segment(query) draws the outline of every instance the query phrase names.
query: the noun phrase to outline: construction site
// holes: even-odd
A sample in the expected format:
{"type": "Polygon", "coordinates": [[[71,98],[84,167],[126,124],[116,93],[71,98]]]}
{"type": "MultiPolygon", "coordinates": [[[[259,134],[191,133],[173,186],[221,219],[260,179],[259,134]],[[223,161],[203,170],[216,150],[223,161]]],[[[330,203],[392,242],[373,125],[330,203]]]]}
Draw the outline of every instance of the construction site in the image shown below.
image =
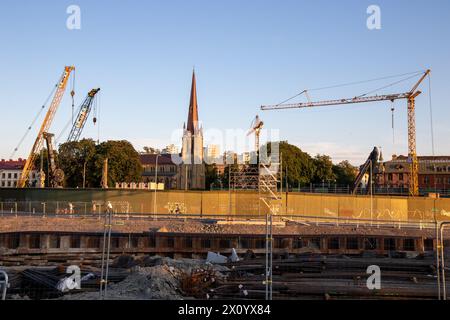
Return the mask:
{"type": "MultiPolygon", "coordinates": [[[[204,190],[204,167],[186,161],[181,166],[180,183],[185,190],[158,190],[157,186],[148,190],[133,188],[112,188],[108,186],[108,159],[104,159],[101,175],[102,188],[84,188],[64,188],[65,172],[58,167],[51,125],[74,68],[70,66],[64,69],[34,143],[14,188],[0,188],[0,285],[3,299],[212,299],[313,299],[317,300],[356,299],[447,299],[449,232],[445,229],[450,222],[450,200],[436,192],[423,193],[419,189],[419,164],[416,149],[415,114],[415,98],[420,94],[419,87],[431,70],[424,71],[411,89],[404,93],[358,97],[314,102],[305,90],[299,94],[307,96],[308,102],[262,106],[261,110],[301,108],[383,101],[406,100],[408,113],[408,152],[409,176],[408,195],[374,194],[374,181],[379,168],[380,151],[376,146],[360,169],[348,194],[297,192],[283,189],[283,165],[281,157],[262,158],[259,135],[264,124],[257,115],[247,135],[255,135],[255,162],[248,164],[228,165],[229,188],[221,191],[204,190]],[[381,271],[381,285],[376,280],[371,288],[368,280],[374,266],[381,271]],[[34,186],[31,174],[40,163],[40,167],[34,186]],[[48,164],[48,178],[43,171],[44,157],[48,164]]],[[[198,157],[196,145],[202,142],[202,130],[198,125],[195,79],[193,75],[188,122],[183,139],[182,159],[198,157]]],[[[79,108],[68,136],[68,142],[79,140],[95,100],[98,88],[89,91],[79,108]]]]}

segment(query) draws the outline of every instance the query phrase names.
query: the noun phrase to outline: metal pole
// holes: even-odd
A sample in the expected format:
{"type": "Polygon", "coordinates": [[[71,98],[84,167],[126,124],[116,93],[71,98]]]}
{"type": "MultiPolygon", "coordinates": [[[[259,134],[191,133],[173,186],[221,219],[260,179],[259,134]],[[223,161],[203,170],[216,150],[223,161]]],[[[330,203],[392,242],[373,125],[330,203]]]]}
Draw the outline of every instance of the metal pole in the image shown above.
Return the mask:
{"type": "Polygon", "coordinates": [[[446,290],[445,271],[445,267],[444,248],[444,243],[443,234],[444,224],[441,224],[440,231],[440,237],[441,245],[440,243],[441,258],[442,278],[442,290],[443,300],[446,300],[446,290]]]}
{"type": "Polygon", "coordinates": [[[154,210],[154,215],[156,215],[156,203],[158,184],[157,180],[158,168],[158,162],[159,154],[157,154],[156,159],[155,176],[155,186],[154,203],[154,207],[153,212],[154,210]]]}
{"type": "Polygon", "coordinates": [[[436,271],[438,283],[438,300],[441,300],[441,274],[439,258],[439,250],[440,246],[439,239],[439,229],[436,214],[436,200],[433,201],[434,205],[434,211],[433,209],[434,215],[434,221],[436,225],[436,271]]]}
{"type": "Polygon", "coordinates": [[[439,255],[439,250],[440,248],[441,262],[441,267],[442,287],[442,294],[443,300],[447,300],[446,293],[446,288],[445,271],[445,267],[444,246],[444,241],[443,230],[445,226],[450,224],[449,220],[444,222],[440,222],[440,241],[438,250],[437,254],[439,255]]]}
{"type": "Polygon", "coordinates": [[[228,190],[229,196],[229,216],[231,216],[231,167],[229,163],[228,165],[228,169],[229,173],[228,177],[229,181],[229,186],[228,190]]]}
{"type": "Polygon", "coordinates": [[[102,252],[101,271],[101,275],[100,288],[99,295],[100,299],[103,299],[103,294],[104,274],[104,267],[105,253],[106,245],[107,219],[107,212],[105,212],[104,230],[103,237],[102,252]]]}
{"type": "Polygon", "coordinates": [[[273,269],[273,214],[271,211],[270,216],[270,227],[269,225],[270,231],[270,254],[269,277],[269,300],[272,300],[273,291],[272,288],[273,286],[272,281],[273,277],[272,273],[273,269]]]}
{"type": "Polygon", "coordinates": [[[269,213],[266,213],[266,235],[265,233],[266,239],[265,262],[266,266],[265,271],[265,299],[269,301],[269,213]]]}
{"type": "Polygon", "coordinates": [[[112,210],[110,210],[109,214],[108,233],[108,238],[107,251],[106,266],[105,285],[104,296],[107,297],[107,289],[108,283],[109,267],[110,249],[111,234],[112,222],[112,210]]]}
{"type": "Polygon", "coordinates": [[[86,179],[86,161],[84,162],[83,171],[83,189],[85,189],[86,179]]]}

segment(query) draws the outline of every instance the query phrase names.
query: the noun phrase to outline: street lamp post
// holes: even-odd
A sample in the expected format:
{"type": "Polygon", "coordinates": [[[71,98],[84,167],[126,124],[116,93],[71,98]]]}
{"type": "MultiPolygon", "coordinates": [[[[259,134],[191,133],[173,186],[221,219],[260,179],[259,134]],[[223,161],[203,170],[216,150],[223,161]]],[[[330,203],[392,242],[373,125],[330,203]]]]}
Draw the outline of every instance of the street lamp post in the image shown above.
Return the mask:
{"type": "Polygon", "coordinates": [[[154,204],[154,214],[156,217],[156,210],[157,192],[158,184],[157,180],[158,170],[158,159],[160,155],[161,154],[157,154],[156,157],[155,175],[155,187],[154,204]]]}

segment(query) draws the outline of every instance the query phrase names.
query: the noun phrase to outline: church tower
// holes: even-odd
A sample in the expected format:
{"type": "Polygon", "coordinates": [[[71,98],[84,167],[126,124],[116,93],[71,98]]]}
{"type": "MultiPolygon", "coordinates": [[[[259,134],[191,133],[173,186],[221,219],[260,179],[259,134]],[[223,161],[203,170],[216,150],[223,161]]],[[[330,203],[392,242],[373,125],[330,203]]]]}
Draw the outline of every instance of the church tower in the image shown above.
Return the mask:
{"type": "Polygon", "coordinates": [[[196,85],[195,71],[193,71],[191,88],[189,109],[187,125],[184,125],[182,143],[182,159],[183,163],[180,167],[180,181],[179,185],[180,189],[184,189],[188,190],[195,189],[205,189],[205,171],[203,141],[203,130],[199,123],[198,112],[196,85]]]}

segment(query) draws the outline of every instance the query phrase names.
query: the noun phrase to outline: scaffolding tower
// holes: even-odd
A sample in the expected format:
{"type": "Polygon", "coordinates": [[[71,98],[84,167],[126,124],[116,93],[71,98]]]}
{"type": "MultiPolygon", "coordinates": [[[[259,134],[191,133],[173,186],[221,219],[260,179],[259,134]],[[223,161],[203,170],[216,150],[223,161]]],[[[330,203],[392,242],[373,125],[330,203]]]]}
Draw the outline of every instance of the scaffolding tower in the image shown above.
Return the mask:
{"type": "Polygon", "coordinates": [[[239,164],[235,166],[230,166],[230,189],[235,190],[252,190],[257,191],[259,187],[259,170],[258,165],[251,165],[239,164]]]}
{"type": "Polygon", "coordinates": [[[271,162],[269,163],[259,163],[259,198],[261,203],[262,203],[266,213],[266,230],[265,271],[266,300],[272,300],[272,280],[273,270],[272,266],[273,260],[273,216],[278,214],[282,205],[281,189],[278,188],[279,184],[281,188],[281,176],[280,163],[271,162]]]}

